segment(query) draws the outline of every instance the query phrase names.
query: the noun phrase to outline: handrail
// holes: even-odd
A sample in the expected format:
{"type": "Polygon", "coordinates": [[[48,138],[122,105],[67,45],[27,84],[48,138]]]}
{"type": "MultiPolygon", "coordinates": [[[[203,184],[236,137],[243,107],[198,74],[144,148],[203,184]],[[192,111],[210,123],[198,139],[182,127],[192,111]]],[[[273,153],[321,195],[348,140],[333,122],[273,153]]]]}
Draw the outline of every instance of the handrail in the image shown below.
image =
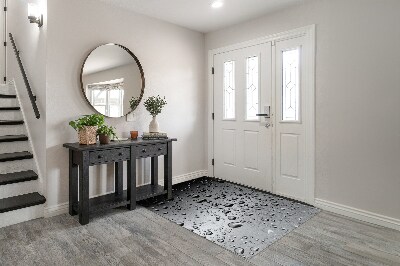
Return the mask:
{"type": "Polygon", "coordinates": [[[36,117],[38,119],[40,118],[40,114],[36,103],[36,96],[33,95],[25,70],[20,57],[19,54],[19,52],[17,48],[12,34],[10,33],[9,32],[9,36],[18,62],[23,78],[32,106],[36,117]]]}

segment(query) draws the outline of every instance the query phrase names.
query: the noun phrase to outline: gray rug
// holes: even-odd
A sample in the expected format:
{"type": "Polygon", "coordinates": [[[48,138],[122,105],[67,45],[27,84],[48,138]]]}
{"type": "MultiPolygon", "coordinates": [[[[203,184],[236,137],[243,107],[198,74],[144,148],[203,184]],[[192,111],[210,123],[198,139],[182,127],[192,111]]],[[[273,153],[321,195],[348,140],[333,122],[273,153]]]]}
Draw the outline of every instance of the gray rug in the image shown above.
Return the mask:
{"type": "Polygon", "coordinates": [[[143,206],[169,220],[245,258],[250,258],[311,218],[321,210],[312,206],[268,193],[215,179],[206,177],[175,185],[173,191],[174,199],[170,201],[164,201],[158,198],[140,202],[143,206]]]}

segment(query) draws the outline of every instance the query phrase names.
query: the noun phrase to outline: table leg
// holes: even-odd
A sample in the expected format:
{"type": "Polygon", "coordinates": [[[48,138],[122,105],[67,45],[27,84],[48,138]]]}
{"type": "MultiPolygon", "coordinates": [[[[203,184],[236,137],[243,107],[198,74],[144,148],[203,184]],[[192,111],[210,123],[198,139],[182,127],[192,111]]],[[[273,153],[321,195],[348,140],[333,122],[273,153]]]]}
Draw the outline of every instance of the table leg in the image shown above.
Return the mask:
{"type": "Polygon", "coordinates": [[[81,157],[79,168],[79,221],[81,225],[85,225],[89,223],[89,153],[87,152],[82,152],[81,157]]]}
{"type": "Polygon", "coordinates": [[[115,195],[122,195],[123,193],[123,162],[115,162],[115,195]]]}
{"type": "Polygon", "coordinates": [[[172,142],[168,142],[167,153],[168,154],[164,156],[164,189],[167,190],[167,198],[168,200],[172,199],[172,142]]]}
{"type": "Polygon", "coordinates": [[[151,184],[154,185],[158,185],[158,157],[151,157],[151,184]]]}
{"type": "Polygon", "coordinates": [[[131,160],[128,161],[127,178],[127,197],[130,202],[127,207],[130,210],[134,210],[136,207],[136,161],[135,157],[131,154],[131,160]]]}
{"type": "Polygon", "coordinates": [[[69,150],[69,213],[70,215],[74,215],[78,214],[78,212],[73,210],[73,206],[78,203],[78,165],[74,164],[73,160],[74,156],[74,152],[71,150],[69,150]]]}

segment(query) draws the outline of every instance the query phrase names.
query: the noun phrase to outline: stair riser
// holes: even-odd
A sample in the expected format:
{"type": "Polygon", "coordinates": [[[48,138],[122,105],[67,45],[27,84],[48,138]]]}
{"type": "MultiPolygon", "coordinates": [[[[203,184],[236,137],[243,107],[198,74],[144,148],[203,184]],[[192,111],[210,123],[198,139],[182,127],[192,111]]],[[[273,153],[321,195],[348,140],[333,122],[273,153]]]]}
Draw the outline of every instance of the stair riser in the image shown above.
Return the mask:
{"type": "Polygon", "coordinates": [[[42,205],[31,206],[33,207],[24,208],[13,211],[2,213],[0,213],[0,228],[15,224],[16,224],[27,221],[44,217],[44,204],[40,204],[42,205]]]}
{"type": "Polygon", "coordinates": [[[30,170],[34,170],[36,169],[34,161],[34,159],[25,159],[23,160],[12,161],[4,162],[0,162],[0,174],[4,174],[8,173],[24,171],[30,170]]]}
{"type": "Polygon", "coordinates": [[[7,110],[7,111],[0,110],[0,120],[23,120],[22,114],[20,110],[16,111],[15,110],[11,111],[7,110]]]}
{"type": "Polygon", "coordinates": [[[13,87],[11,86],[6,85],[2,84],[0,84],[0,94],[11,94],[15,95],[15,91],[13,87]]]}
{"type": "Polygon", "coordinates": [[[19,106],[18,101],[16,98],[0,98],[0,106],[3,107],[17,107],[19,106]]]}
{"type": "Polygon", "coordinates": [[[9,135],[15,135],[26,134],[25,126],[23,125],[0,125],[0,136],[9,135]]]}
{"type": "Polygon", "coordinates": [[[27,151],[31,151],[31,149],[28,141],[20,141],[16,142],[0,142],[0,153],[9,153],[27,151]]]}
{"type": "Polygon", "coordinates": [[[33,181],[29,181],[12,184],[4,185],[0,186],[0,199],[2,199],[10,197],[17,196],[34,192],[37,192],[39,187],[37,186],[39,185],[38,180],[31,180],[33,181]]]}
{"type": "Polygon", "coordinates": [[[1,84],[0,87],[0,94],[15,95],[15,91],[13,87],[14,86],[12,86],[1,84]]]}

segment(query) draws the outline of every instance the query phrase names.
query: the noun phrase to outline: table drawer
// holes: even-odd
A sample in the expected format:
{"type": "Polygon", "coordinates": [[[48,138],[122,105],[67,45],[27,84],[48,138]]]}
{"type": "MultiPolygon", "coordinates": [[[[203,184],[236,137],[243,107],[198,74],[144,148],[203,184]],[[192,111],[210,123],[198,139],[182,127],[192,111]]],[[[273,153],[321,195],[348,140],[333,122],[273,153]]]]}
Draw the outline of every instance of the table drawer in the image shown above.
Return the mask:
{"type": "Polygon", "coordinates": [[[137,157],[135,158],[140,158],[153,157],[167,154],[167,144],[165,143],[157,143],[159,144],[154,144],[142,145],[138,146],[135,148],[136,152],[135,156],[137,157]]]}
{"type": "Polygon", "coordinates": [[[89,153],[89,158],[90,164],[100,164],[129,160],[130,158],[130,148],[115,148],[117,149],[112,149],[96,151],[93,151],[89,153]]]}

